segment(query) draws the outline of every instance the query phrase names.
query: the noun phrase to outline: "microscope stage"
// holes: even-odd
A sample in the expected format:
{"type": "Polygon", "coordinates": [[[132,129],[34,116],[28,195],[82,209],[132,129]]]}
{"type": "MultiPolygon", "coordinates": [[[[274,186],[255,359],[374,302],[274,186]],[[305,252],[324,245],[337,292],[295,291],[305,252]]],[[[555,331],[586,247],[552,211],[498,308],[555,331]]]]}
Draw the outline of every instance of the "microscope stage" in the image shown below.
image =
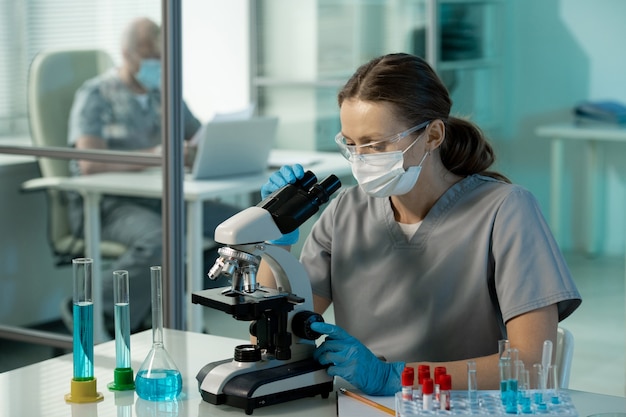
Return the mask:
{"type": "Polygon", "coordinates": [[[254,293],[250,295],[246,295],[230,290],[229,292],[229,287],[204,290],[192,293],[192,303],[198,304],[225,312],[241,320],[253,320],[261,316],[264,311],[272,310],[277,312],[281,311],[286,312],[293,310],[295,306],[305,301],[303,299],[294,295],[274,290],[268,290],[265,295],[259,296],[263,290],[258,290],[254,293]]]}

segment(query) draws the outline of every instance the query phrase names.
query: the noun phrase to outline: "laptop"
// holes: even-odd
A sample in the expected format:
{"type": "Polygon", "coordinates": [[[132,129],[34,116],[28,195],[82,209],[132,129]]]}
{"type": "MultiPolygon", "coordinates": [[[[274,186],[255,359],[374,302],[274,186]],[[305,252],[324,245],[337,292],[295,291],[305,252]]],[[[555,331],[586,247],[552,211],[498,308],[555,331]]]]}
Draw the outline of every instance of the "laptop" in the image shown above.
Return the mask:
{"type": "Polygon", "coordinates": [[[232,176],[256,174],[264,172],[268,167],[269,156],[275,140],[278,123],[278,117],[254,117],[246,119],[211,121],[203,125],[191,141],[197,141],[197,150],[191,171],[185,178],[196,180],[212,179],[232,176]]]}

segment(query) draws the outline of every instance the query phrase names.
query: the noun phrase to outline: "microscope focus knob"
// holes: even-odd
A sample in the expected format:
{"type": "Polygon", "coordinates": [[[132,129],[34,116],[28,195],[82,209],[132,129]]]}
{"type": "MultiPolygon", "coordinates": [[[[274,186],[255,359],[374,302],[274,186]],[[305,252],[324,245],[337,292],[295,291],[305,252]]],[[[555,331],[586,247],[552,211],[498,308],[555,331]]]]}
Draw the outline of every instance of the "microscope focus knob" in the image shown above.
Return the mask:
{"type": "Polygon", "coordinates": [[[310,325],[315,322],[324,322],[323,317],[319,314],[314,312],[308,311],[302,311],[295,314],[292,320],[292,331],[297,337],[308,340],[315,340],[321,336],[321,334],[312,330],[310,325]]]}
{"type": "Polygon", "coordinates": [[[256,337],[257,337],[257,321],[255,320],[253,321],[252,321],[249,327],[249,332],[251,336],[256,337]]]}
{"type": "Polygon", "coordinates": [[[259,347],[255,345],[249,344],[242,345],[235,346],[234,357],[235,362],[256,362],[261,360],[261,351],[259,347]]]}

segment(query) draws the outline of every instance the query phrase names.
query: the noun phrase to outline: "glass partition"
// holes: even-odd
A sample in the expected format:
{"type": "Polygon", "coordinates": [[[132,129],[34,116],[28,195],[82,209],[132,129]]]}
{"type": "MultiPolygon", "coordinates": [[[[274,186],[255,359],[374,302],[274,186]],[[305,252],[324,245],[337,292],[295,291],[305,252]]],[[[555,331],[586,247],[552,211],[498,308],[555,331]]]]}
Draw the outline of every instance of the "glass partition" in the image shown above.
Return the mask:
{"type": "MultiPolygon", "coordinates": [[[[99,171],[125,169],[132,164],[138,169],[161,164],[161,156],[127,151],[138,148],[122,144],[125,126],[116,119],[115,112],[130,120],[137,120],[130,114],[133,109],[147,109],[146,102],[152,99],[160,103],[160,78],[156,91],[137,95],[133,108],[126,108],[113,93],[125,82],[119,69],[149,57],[136,43],[139,35],[129,33],[128,28],[137,18],[148,18],[157,29],[162,23],[160,0],[141,0],[130,2],[120,0],[66,1],[32,0],[21,2],[0,0],[0,107],[0,163],[2,200],[6,202],[0,211],[3,234],[0,244],[0,333],[45,324],[63,314],[69,307],[64,304],[71,299],[72,288],[70,262],[73,257],[93,255],[86,246],[90,219],[84,219],[80,198],[92,194],[87,190],[70,191],[46,187],[45,180],[88,173],[75,159],[82,152],[83,161],[100,166],[99,171]],[[86,116],[74,117],[73,124],[78,136],[90,136],[86,146],[75,149],[69,139],[71,108],[80,109],[86,116]],[[97,77],[120,78],[122,83],[110,83],[108,88],[97,88],[97,77]],[[45,181],[31,186],[32,192],[23,192],[28,181],[45,181]],[[34,303],[23,303],[26,296],[34,303]],[[89,90],[82,87],[91,82],[89,90]],[[94,122],[101,123],[96,130],[94,122]]],[[[110,241],[114,245],[95,245],[104,257],[98,271],[106,271],[111,262],[123,252],[123,243],[110,241]]],[[[150,118],[153,126],[150,146],[161,147],[161,112],[159,107],[150,118]]],[[[152,196],[157,216],[161,216],[161,198],[160,194],[152,196]]],[[[163,50],[161,35],[156,33],[154,50],[163,50]]],[[[52,343],[63,344],[63,340],[53,338],[52,343]]],[[[104,340],[101,333],[96,339],[104,340]]]]}
{"type": "MultiPolygon", "coordinates": [[[[78,160],[104,165],[115,162],[120,174],[118,182],[110,185],[110,195],[148,197],[146,205],[162,214],[163,234],[151,240],[163,243],[161,253],[154,264],[175,265],[164,276],[169,293],[179,296],[184,286],[185,207],[182,198],[183,153],[170,138],[179,137],[178,127],[186,139],[217,113],[235,112],[250,105],[247,0],[223,1],[189,0],[183,8],[179,2],[154,0],[126,1],[35,1],[17,2],[0,0],[0,85],[4,94],[0,99],[0,194],[3,201],[11,201],[0,208],[0,229],[4,230],[0,244],[0,336],[23,326],[31,327],[58,318],[71,287],[70,259],[79,254],[103,256],[103,266],[97,270],[106,271],[125,248],[98,227],[103,218],[89,218],[89,209],[74,213],[82,218],[82,228],[74,231],[67,217],[72,196],[55,179],[84,173],[78,160]],[[123,70],[135,63],[130,82],[139,81],[142,61],[159,56],[155,52],[131,43],[138,40],[128,33],[129,24],[139,18],[147,18],[161,29],[158,46],[164,90],[162,94],[146,91],[135,93],[131,104],[122,102],[117,90],[124,82],[95,89],[95,79],[123,78],[123,70]],[[132,130],[118,118],[131,105],[138,115],[126,117],[132,122],[143,120],[152,127],[152,139],[128,147],[121,139],[132,130]],[[105,135],[112,146],[83,146],[78,149],[71,146],[72,124],[75,130],[94,136],[105,135]],[[129,164],[151,175],[154,188],[143,187],[123,175],[129,164]],[[181,121],[171,114],[176,105],[171,100],[185,100],[181,121]],[[156,119],[144,116],[154,100],[161,104],[156,119]],[[38,302],[36,308],[19,302],[27,295],[38,302]],[[80,103],[84,115],[70,117],[72,105],[77,109],[80,103]],[[90,130],[88,120],[96,119],[102,126],[90,130]],[[106,241],[89,251],[87,242],[106,241]],[[221,35],[229,39],[227,43],[214,41],[221,35]],[[163,172],[162,179],[152,173],[156,168],[163,172]],[[92,95],[100,98],[100,105],[92,100],[92,95]],[[130,45],[134,56],[124,52],[130,45]],[[161,155],[149,151],[153,144],[156,149],[161,155]],[[45,73],[37,79],[34,74],[45,73]]],[[[83,198],[83,206],[106,208],[108,196],[99,188],[87,187],[76,190],[83,198]]],[[[167,320],[183,314],[184,306],[166,299],[167,320]]],[[[52,345],[65,346],[68,340],[48,340],[52,345]]],[[[182,326],[180,322],[171,321],[172,328],[182,326]]]]}

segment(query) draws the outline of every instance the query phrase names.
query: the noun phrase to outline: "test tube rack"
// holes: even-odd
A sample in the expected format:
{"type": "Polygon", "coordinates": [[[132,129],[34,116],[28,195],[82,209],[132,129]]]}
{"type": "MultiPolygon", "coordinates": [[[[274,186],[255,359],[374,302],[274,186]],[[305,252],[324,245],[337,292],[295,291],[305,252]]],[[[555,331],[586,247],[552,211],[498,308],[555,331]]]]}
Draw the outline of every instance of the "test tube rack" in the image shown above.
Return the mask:
{"type": "Polygon", "coordinates": [[[411,400],[403,399],[401,391],[395,394],[395,402],[396,416],[401,417],[434,416],[440,415],[477,416],[510,417],[514,415],[530,416],[537,415],[556,417],[578,417],[579,415],[567,392],[558,392],[559,400],[557,404],[546,402],[545,407],[539,407],[533,403],[530,412],[524,412],[520,405],[515,413],[507,413],[505,407],[502,403],[500,391],[478,390],[478,405],[470,405],[468,397],[468,391],[451,391],[451,410],[439,410],[436,402],[432,410],[424,410],[422,401],[417,395],[411,400]]]}

